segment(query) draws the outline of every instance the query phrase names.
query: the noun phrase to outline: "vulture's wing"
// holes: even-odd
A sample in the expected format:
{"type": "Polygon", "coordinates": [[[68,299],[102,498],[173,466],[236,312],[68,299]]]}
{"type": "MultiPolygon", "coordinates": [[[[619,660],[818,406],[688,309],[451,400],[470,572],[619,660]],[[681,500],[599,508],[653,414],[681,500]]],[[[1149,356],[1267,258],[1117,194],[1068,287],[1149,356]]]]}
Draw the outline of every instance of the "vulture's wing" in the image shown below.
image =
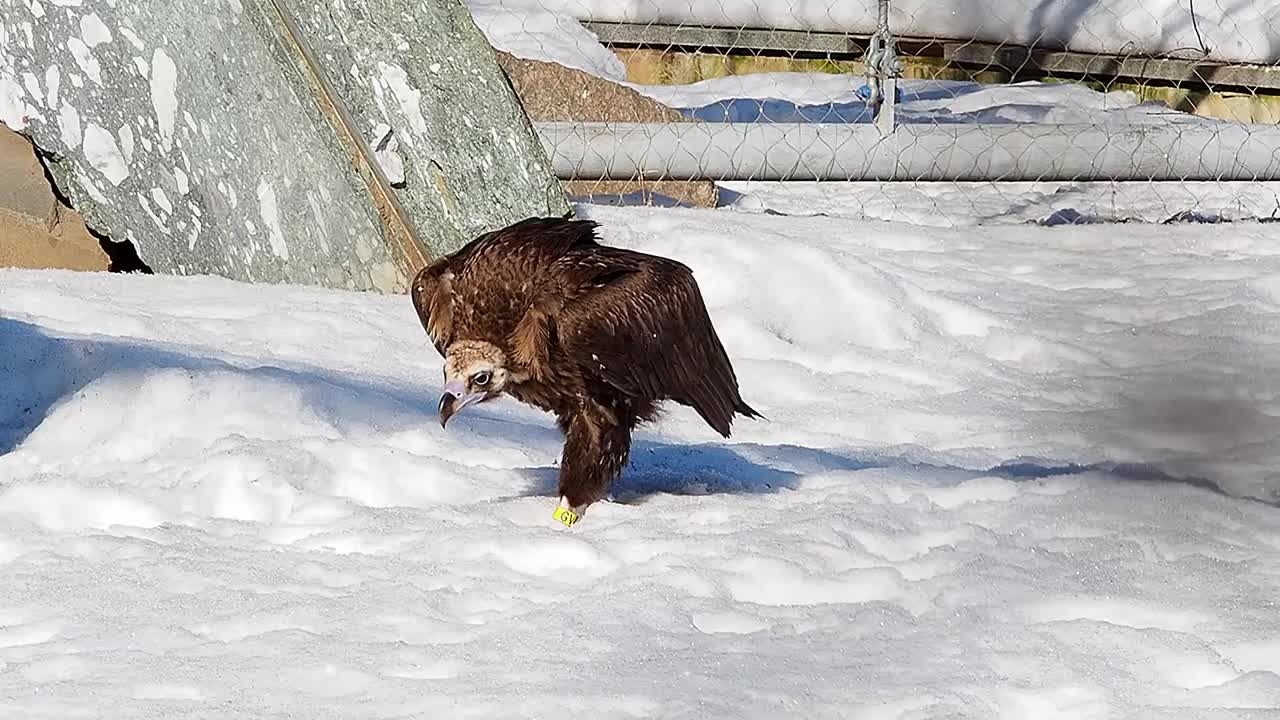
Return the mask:
{"type": "Polygon", "coordinates": [[[453,311],[454,300],[451,282],[453,275],[450,263],[451,258],[442,258],[422,269],[414,279],[409,293],[418,316],[428,336],[439,354],[443,357],[453,334],[453,311]]]}
{"type": "Polygon", "coordinates": [[[691,407],[716,431],[728,438],[735,411],[752,418],[759,415],[740,398],[736,376],[709,317],[691,270],[679,263],[651,256],[613,252],[613,248],[603,248],[593,255],[596,279],[586,282],[591,289],[567,304],[559,322],[563,331],[568,331],[561,341],[584,369],[627,394],[671,399],[691,407]]]}
{"type": "MultiPolygon", "coordinates": [[[[464,317],[477,318],[477,298],[491,305],[501,305],[506,301],[523,302],[525,289],[529,280],[544,270],[557,258],[573,250],[587,250],[598,247],[594,237],[596,222],[555,218],[531,217],[500,229],[481,234],[451,254],[432,263],[418,273],[410,289],[411,299],[420,320],[437,351],[443,356],[448,346],[459,333],[470,333],[478,328],[457,327],[464,317]]],[[[501,326],[501,319],[481,311],[479,315],[488,326],[482,330],[497,331],[501,326]]]]}

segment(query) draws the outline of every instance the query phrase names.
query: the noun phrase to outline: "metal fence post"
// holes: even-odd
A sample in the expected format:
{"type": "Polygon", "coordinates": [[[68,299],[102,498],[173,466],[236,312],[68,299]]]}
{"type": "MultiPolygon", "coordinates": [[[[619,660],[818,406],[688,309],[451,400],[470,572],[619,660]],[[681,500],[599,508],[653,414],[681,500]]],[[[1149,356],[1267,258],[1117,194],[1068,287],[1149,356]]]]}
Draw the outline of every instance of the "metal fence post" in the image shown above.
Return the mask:
{"type": "Polygon", "coordinates": [[[878,0],[878,23],[876,32],[872,35],[866,56],[865,69],[869,93],[868,102],[874,113],[876,125],[886,134],[893,132],[895,126],[896,86],[896,79],[901,76],[902,64],[896,53],[895,40],[889,28],[890,0],[878,0]]]}

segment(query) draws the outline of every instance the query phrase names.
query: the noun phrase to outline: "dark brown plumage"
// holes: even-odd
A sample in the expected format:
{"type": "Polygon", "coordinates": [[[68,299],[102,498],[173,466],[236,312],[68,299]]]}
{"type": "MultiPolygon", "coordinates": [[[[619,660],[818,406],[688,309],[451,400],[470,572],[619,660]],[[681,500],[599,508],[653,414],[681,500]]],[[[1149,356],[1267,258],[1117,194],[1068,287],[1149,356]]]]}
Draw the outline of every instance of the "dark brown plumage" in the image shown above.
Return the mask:
{"type": "Polygon", "coordinates": [[[442,426],[461,408],[505,394],[555,414],[565,439],[559,482],[561,504],[578,513],[603,497],[628,460],[632,429],[654,418],[661,402],[668,399],[693,408],[715,431],[728,438],[734,415],[760,416],[741,399],[734,370],[718,338],[689,267],[666,258],[598,244],[594,222],[561,218],[531,218],[480,236],[452,254],[434,262],[416,275],[410,294],[421,321],[437,351],[445,358],[445,388],[439,407],[442,426]]]}

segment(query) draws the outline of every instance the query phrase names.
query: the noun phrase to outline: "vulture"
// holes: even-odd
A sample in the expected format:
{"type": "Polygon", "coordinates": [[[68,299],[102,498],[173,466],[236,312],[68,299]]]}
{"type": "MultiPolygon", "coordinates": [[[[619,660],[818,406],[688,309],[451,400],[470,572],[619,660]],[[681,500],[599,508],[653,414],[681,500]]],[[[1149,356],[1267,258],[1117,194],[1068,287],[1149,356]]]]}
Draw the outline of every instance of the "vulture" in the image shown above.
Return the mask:
{"type": "Polygon", "coordinates": [[[437,407],[442,428],[465,408],[505,395],[553,414],[564,439],[558,482],[559,501],[553,516],[570,527],[592,503],[603,499],[629,459],[632,429],[656,418],[661,402],[669,400],[692,408],[715,431],[728,438],[735,413],[750,418],[762,417],[741,398],[735,372],[708,315],[699,289],[688,266],[667,258],[598,243],[595,222],[567,217],[532,217],[479,236],[451,254],[437,259],[415,275],[409,295],[431,343],[443,358],[444,388],[437,407]]]}

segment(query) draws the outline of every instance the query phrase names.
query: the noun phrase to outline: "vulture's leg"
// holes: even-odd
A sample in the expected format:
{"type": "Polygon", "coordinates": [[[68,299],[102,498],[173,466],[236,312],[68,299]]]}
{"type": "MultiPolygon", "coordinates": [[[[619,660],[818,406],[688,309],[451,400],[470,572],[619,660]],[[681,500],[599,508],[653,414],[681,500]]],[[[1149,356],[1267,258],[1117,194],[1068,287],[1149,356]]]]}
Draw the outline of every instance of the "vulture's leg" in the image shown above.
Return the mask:
{"type": "Polygon", "coordinates": [[[620,474],[628,459],[630,448],[630,428],[617,423],[611,414],[594,408],[587,408],[575,414],[565,425],[566,438],[560,469],[559,485],[560,505],[568,508],[580,517],[590,504],[605,498],[611,484],[620,474]]]}

